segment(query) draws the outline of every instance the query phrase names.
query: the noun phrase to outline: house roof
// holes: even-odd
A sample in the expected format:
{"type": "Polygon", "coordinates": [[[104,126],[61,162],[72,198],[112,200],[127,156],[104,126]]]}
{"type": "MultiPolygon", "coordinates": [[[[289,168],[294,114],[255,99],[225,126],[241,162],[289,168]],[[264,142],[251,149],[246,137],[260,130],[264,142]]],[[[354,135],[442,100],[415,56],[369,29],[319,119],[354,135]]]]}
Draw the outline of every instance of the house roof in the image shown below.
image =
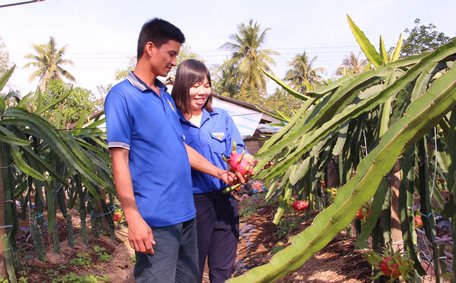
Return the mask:
{"type": "Polygon", "coordinates": [[[272,111],[262,108],[250,103],[245,102],[232,98],[220,95],[221,94],[213,93],[213,97],[222,101],[225,101],[253,111],[260,113],[262,113],[261,123],[276,123],[280,121],[267,113],[272,113],[272,111]]]}
{"type": "Polygon", "coordinates": [[[263,131],[260,129],[264,129],[263,125],[271,123],[276,123],[280,121],[267,113],[270,112],[255,105],[244,102],[231,98],[223,96],[217,94],[213,94],[212,106],[223,109],[228,112],[236,125],[241,135],[244,139],[248,138],[252,138],[256,130],[263,131]]]}

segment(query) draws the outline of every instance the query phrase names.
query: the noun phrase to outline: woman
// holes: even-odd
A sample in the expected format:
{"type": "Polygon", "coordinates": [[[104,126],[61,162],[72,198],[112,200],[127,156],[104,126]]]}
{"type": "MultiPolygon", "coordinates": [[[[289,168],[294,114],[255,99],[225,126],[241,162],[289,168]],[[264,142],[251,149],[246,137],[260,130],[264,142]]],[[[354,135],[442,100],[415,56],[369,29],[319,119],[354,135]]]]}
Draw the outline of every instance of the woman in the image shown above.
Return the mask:
{"type": "MultiPolygon", "coordinates": [[[[177,69],[172,95],[180,112],[180,120],[185,136],[186,143],[192,147],[219,168],[227,168],[227,164],[223,159],[223,155],[229,157],[234,141],[237,145],[237,151],[241,153],[244,148],[244,143],[237,128],[228,113],[221,109],[213,108],[211,104],[212,98],[211,81],[209,71],[202,62],[191,59],[182,62],[177,69]]],[[[200,277],[199,278],[201,283],[206,259],[208,260],[210,282],[223,282],[231,277],[235,260],[239,233],[239,222],[238,207],[236,201],[231,194],[222,193],[226,186],[223,182],[209,175],[192,170],[193,189],[196,211],[200,277]]]]}

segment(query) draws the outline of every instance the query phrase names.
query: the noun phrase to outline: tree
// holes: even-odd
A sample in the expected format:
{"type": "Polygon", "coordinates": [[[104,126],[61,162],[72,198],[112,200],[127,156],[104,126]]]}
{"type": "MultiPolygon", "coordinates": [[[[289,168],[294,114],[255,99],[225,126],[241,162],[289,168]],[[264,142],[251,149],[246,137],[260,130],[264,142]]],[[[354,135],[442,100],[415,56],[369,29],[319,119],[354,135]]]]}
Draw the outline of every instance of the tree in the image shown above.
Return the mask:
{"type": "Polygon", "coordinates": [[[310,61],[305,51],[303,53],[295,56],[290,64],[289,64],[292,68],[286,72],[285,78],[296,91],[303,93],[307,90],[315,90],[318,85],[322,85],[324,82],[324,80],[320,74],[324,72],[324,68],[314,68],[314,64],[318,56],[313,57],[310,61]]]}
{"type": "Polygon", "coordinates": [[[5,49],[6,46],[2,40],[1,36],[0,39],[0,74],[4,74],[9,68],[9,54],[5,49]]]}
{"type": "Polygon", "coordinates": [[[368,62],[366,59],[362,59],[361,56],[361,52],[359,52],[356,56],[354,52],[352,52],[344,58],[341,66],[337,69],[336,74],[337,75],[343,76],[348,75],[358,74],[364,71],[368,66],[368,62]]]}
{"type": "Polygon", "coordinates": [[[267,97],[263,105],[266,109],[270,109],[276,111],[280,111],[280,113],[286,116],[291,117],[296,113],[303,104],[301,100],[291,95],[282,89],[277,87],[273,95],[267,97]]]}
{"type": "Polygon", "coordinates": [[[72,61],[64,58],[67,45],[66,45],[57,50],[56,42],[54,38],[52,36],[47,44],[34,44],[33,47],[35,54],[26,54],[24,58],[32,60],[32,62],[26,63],[23,68],[33,67],[37,69],[30,75],[30,81],[36,78],[39,78],[40,89],[44,90],[49,82],[54,79],[62,79],[64,78],[72,82],[76,81],[73,75],[65,69],[64,70],[63,65],[74,65],[72,61]]]}
{"type": "Polygon", "coordinates": [[[96,86],[97,92],[94,96],[95,104],[95,111],[99,111],[103,110],[103,104],[106,97],[113,85],[114,84],[110,83],[106,85],[100,85],[96,86]]]}
{"type": "Polygon", "coordinates": [[[126,78],[129,72],[133,71],[135,67],[136,63],[136,59],[134,56],[130,56],[132,57],[129,57],[129,63],[127,67],[122,69],[118,69],[115,74],[115,80],[122,80],[126,78]]]}
{"type": "Polygon", "coordinates": [[[237,80],[236,73],[236,69],[231,65],[223,63],[223,64],[217,67],[216,75],[212,80],[212,87],[215,92],[220,94],[224,96],[233,97],[238,93],[240,89],[237,80]]]}
{"type": "Polygon", "coordinates": [[[225,62],[223,68],[227,68],[235,72],[234,76],[240,89],[237,97],[248,102],[256,102],[262,98],[266,93],[266,76],[263,71],[271,72],[270,65],[275,63],[271,56],[279,53],[272,50],[261,48],[266,38],[266,34],[269,28],[262,30],[259,24],[251,19],[247,25],[243,23],[238,26],[238,33],[230,35],[231,42],[226,42],[222,47],[233,51],[231,58],[225,62]]]}
{"type": "Polygon", "coordinates": [[[425,51],[433,50],[442,45],[449,42],[451,38],[447,36],[442,32],[435,30],[436,26],[431,23],[428,25],[420,25],[421,21],[418,17],[415,21],[415,26],[411,30],[407,28],[403,31],[409,35],[404,41],[401,53],[401,57],[404,57],[416,54],[419,54],[425,51]]]}
{"type": "Polygon", "coordinates": [[[55,109],[51,109],[43,113],[42,116],[46,118],[53,125],[58,128],[63,128],[70,123],[77,121],[84,116],[89,116],[97,107],[94,97],[90,91],[79,87],[73,87],[69,84],[65,84],[62,80],[54,79],[49,82],[44,92],[37,92],[30,102],[33,109],[40,109],[54,101],[59,99],[63,100],[55,106],[55,109]]]}

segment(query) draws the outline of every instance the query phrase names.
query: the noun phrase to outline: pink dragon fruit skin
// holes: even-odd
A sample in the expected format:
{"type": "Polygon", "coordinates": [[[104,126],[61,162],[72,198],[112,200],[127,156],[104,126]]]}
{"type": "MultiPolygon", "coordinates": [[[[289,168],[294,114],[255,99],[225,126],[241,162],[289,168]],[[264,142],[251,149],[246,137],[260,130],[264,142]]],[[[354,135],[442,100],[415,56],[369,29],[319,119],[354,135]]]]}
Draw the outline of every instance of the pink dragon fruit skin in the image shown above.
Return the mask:
{"type": "Polygon", "coordinates": [[[253,174],[253,164],[250,162],[245,158],[244,157],[244,153],[240,154],[235,151],[233,152],[232,152],[228,161],[231,171],[235,172],[239,172],[242,176],[251,175],[253,174]]]}
{"type": "Polygon", "coordinates": [[[236,144],[237,143],[233,142],[233,148],[230,156],[228,160],[225,160],[229,163],[230,171],[234,172],[238,172],[243,176],[252,176],[254,172],[253,171],[256,161],[253,156],[249,154],[245,154],[245,152],[239,153],[236,150],[236,144]]]}

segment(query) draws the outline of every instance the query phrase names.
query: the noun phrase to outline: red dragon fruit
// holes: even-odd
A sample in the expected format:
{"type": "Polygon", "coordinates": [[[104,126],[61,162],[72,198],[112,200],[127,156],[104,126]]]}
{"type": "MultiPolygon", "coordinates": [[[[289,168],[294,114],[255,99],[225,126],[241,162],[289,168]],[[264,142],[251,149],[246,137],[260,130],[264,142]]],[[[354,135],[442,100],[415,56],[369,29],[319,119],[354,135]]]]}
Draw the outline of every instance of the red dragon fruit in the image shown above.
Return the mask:
{"type": "Polygon", "coordinates": [[[309,204],[310,203],[306,200],[295,200],[292,205],[292,208],[297,211],[302,211],[308,208],[309,204]]]}
{"type": "Polygon", "coordinates": [[[379,264],[379,268],[383,273],[384,275],[393,277],[394,278],[398,278],[401,274],[400,270],[399,269],[399,265],[392,256],[387,256],[381,260],[379,264]]]}
{"type": "Polygon", "coordinates": [[[125,218],[123,210],[120,208],[116,208],[113,213],[113,220],[114,222],[119,224],[125,222],[125,218]]]}
{"type": "Polygon", "coordinates": [[[236,150],[237,145],[233,140],[233,147],[232,152],[230,155],[229,159],[224,158],[226,162],[227,162],[229,166],[229,170],[235,173],[238,172],[243,176],[252,176],[254,173],[254,168],[256,164],[256,160],[255,159],[252,155],[248,154],[247,154],[243,151],[242,153],[238,153],[236,150]]]}

